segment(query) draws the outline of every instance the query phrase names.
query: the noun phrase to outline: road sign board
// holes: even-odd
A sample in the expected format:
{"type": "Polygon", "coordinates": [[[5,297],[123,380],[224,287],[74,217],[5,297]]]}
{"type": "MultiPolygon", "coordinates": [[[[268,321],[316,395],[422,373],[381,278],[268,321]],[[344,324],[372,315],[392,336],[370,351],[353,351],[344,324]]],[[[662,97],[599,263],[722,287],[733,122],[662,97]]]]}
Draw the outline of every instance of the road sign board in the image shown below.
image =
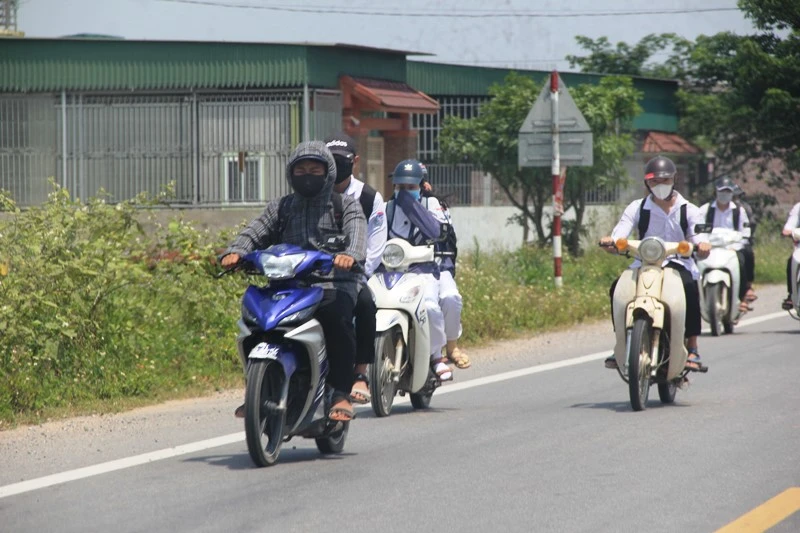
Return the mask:
{"type": "MultiPolygon", "coordinates": [[[[519,166],[526,167],[551,166],[553,158],[552,141],[554,133],[549,77],[519,130],[519,166]]],[[[569,93],[565,84],[559,77],[558,111],[559,117],[558,131],[560,164],[566,166],[593,166],[593,136],[588,124],[569,93]]]]}

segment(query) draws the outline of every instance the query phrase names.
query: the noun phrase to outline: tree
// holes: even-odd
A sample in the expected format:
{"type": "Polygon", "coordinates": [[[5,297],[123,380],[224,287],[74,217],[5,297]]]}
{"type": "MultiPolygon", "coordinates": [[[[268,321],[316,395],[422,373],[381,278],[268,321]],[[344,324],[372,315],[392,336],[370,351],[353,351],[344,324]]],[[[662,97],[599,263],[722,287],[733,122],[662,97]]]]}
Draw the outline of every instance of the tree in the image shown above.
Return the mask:
{"type": "MultiPolygon", "coordinates": [[[[447,117],[439,137],[440,147],[444,158],[451,162],[472,162],[493,176],[513,205],[519,209],[517,220],[523,227],[523,243],[528,241],[530,226],[534,227],[538,244],[545,245],[551,237],[551,232],[545,229],[544,209],[550,202],[552,195],[552,179],[549,168],[520,168],[518,164],[518,140],[519,130],[541,88],[531,79],[512,72],[505,78],[504,83],[492,86],[489,91],[492,99],[481,108],[481,113],[474,118],[447,117]]],[[[629,132],[633,118],[641,111],[637,104],[642,95],[634,89],[630,78],[620,77],[603,78],[598,85],[579,86],[570,90],[576,104],[585,116],[594,135],[594,166],[585,168],[574,167],[570,169],[565,192],[565,209],[575,208],[576,220],[567,239],[567,246],[572,253],[577,253],[585,208],[585,192],[597,187],[613,187],[626,178],[622,162],[633,151],[633,141],[629,132]]]]}
{"type": "Polygon", "coordinates": [[[566,55],[572,69],[577,65],[582,72],[677,79],[684,77],[687,69],[686,58],[692,45],[691,41],[672,33],[650,34],[641,39],[635,46],[619,41],[614,49],[606,36],[595,40],[584,36],[576,36],[576,41],[590,53],[586,56],[566,55]],[[662,63],[648,63],[651,57],[671,47],[672,51],[668,59],[662,63]]]}

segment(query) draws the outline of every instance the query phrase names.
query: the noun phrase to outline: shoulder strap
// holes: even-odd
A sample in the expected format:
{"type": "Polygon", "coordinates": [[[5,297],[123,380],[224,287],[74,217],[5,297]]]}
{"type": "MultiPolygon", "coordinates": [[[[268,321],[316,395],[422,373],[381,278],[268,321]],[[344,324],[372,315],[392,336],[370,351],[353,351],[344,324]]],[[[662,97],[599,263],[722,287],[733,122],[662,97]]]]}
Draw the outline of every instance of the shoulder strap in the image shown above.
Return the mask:
{"type": "Polygon", "coordinates": [[[395,200],[391,199],[386,203],[387,227],[387,239],[389,236],[389,232],[391,231],[392,227],[395,209],[395,200]]]}
{"type": "Polygon", "coordinates": [[[733,229],[736,231],[740,231],[740,207],[735,202],[731,202],[734,207],[733,214],[733,229]]]}
{"type": "Polygon", "coordinates": [[[680,208],[680,224],[685,238],[688,236],[688,217],[687,213],[688,209],[688,204],[683,204],[680,208]]]}
{"type": "Polygon", "coordinates": [[[271,240],[275,243],[280,243],[288,223],[288,219],[290,215],[290,209],[292,204],[293,196],[294,195],[290,194],[281,198],[278,207],[278,226],[277,233],[271,240]]]}
{"type": "Polygon", "coordinates": [[[706,214],[705,223],[708,227],[709,225],[712,230],[715,216],[715,209],[713,205],[709,204],[709,206],[706,214]]]}
{"type": "Polygon", "coordinates": [[[646,196],[640,204],[639,213],[638,227],[639,239],[643,239],[649,227],[650,215],[650,211],[644,209],[644,205],[646,200],[646,196]]]}
{"type": "Polygon", "coordinates": [[[343,199],[340,193],[332,192],[331,199],[333,204],[334,214],[334,219],[340,232],[344,231],[343,230],[343,199]]]}
{"type": "Polygon", "coordinates": [[[375,199],[377,191],[367,184],[365,183],[363,188],[359,199],[362,209],[367,220],[369,220],[372,214],[375,199]]]}

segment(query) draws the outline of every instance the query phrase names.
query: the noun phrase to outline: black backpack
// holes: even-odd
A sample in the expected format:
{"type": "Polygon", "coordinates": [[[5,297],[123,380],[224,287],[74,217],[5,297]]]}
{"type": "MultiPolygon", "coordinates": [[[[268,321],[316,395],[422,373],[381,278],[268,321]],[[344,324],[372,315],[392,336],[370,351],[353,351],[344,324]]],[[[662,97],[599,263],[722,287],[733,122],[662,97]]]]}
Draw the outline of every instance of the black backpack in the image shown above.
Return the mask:
{"type": "MultiPolygon", "coordinates": [[[[643,239],[649,227],[650,217],[650,210],[644,209],[646,197],[645,197],[640,204],[638,225],[639,239],[643,239]]],[[[683,204],[680,208],[680,225],[684,235],[684,237],[687,237],[688,228],[687,205],[689,204],[683,204]]]]}
{"type": "MultiPolygon", "coordinates": [[[[709,203],[709,207],[706,215],[705,224],[708,228],[709,233],[713,228],[713,224],[715,216],[715,207],[709,203]]],[[[733,220],[734,230],[739,231],[740,229],[740,211],[741,207],[733,201],[732,203],[734,208],[733,215],[733,220]]]]}

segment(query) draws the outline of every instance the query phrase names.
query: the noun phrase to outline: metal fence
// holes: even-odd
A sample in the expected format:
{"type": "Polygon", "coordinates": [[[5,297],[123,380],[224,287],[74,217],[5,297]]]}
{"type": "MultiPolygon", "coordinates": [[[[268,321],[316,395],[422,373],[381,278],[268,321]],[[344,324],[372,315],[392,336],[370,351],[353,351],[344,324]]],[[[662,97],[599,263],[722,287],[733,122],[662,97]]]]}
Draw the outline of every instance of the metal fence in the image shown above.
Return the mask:
{"type": "MultiPolygon", "coordinates": [[[[227,205],[261,203],[289,192],[284,168],[292,149],[302,137],[303,92],[298,90],[251,93],[200,93],[132,95],[108,94],[102,95],[78,94],[0,95],[0,188],[8,190],[20,205],[34,205],[44,202],[50,189],[48,179],[52,178],[76,196],[84,199],[104,190],[111,202],[130,198],[141,192],[157,195],[174,182],[174,202],[199,205],[227,205]]],[[[341,95],[332,91],[312,91],[310,96],[309,133],[312,138],[325,136],[341,127],[341,95]]]]}

